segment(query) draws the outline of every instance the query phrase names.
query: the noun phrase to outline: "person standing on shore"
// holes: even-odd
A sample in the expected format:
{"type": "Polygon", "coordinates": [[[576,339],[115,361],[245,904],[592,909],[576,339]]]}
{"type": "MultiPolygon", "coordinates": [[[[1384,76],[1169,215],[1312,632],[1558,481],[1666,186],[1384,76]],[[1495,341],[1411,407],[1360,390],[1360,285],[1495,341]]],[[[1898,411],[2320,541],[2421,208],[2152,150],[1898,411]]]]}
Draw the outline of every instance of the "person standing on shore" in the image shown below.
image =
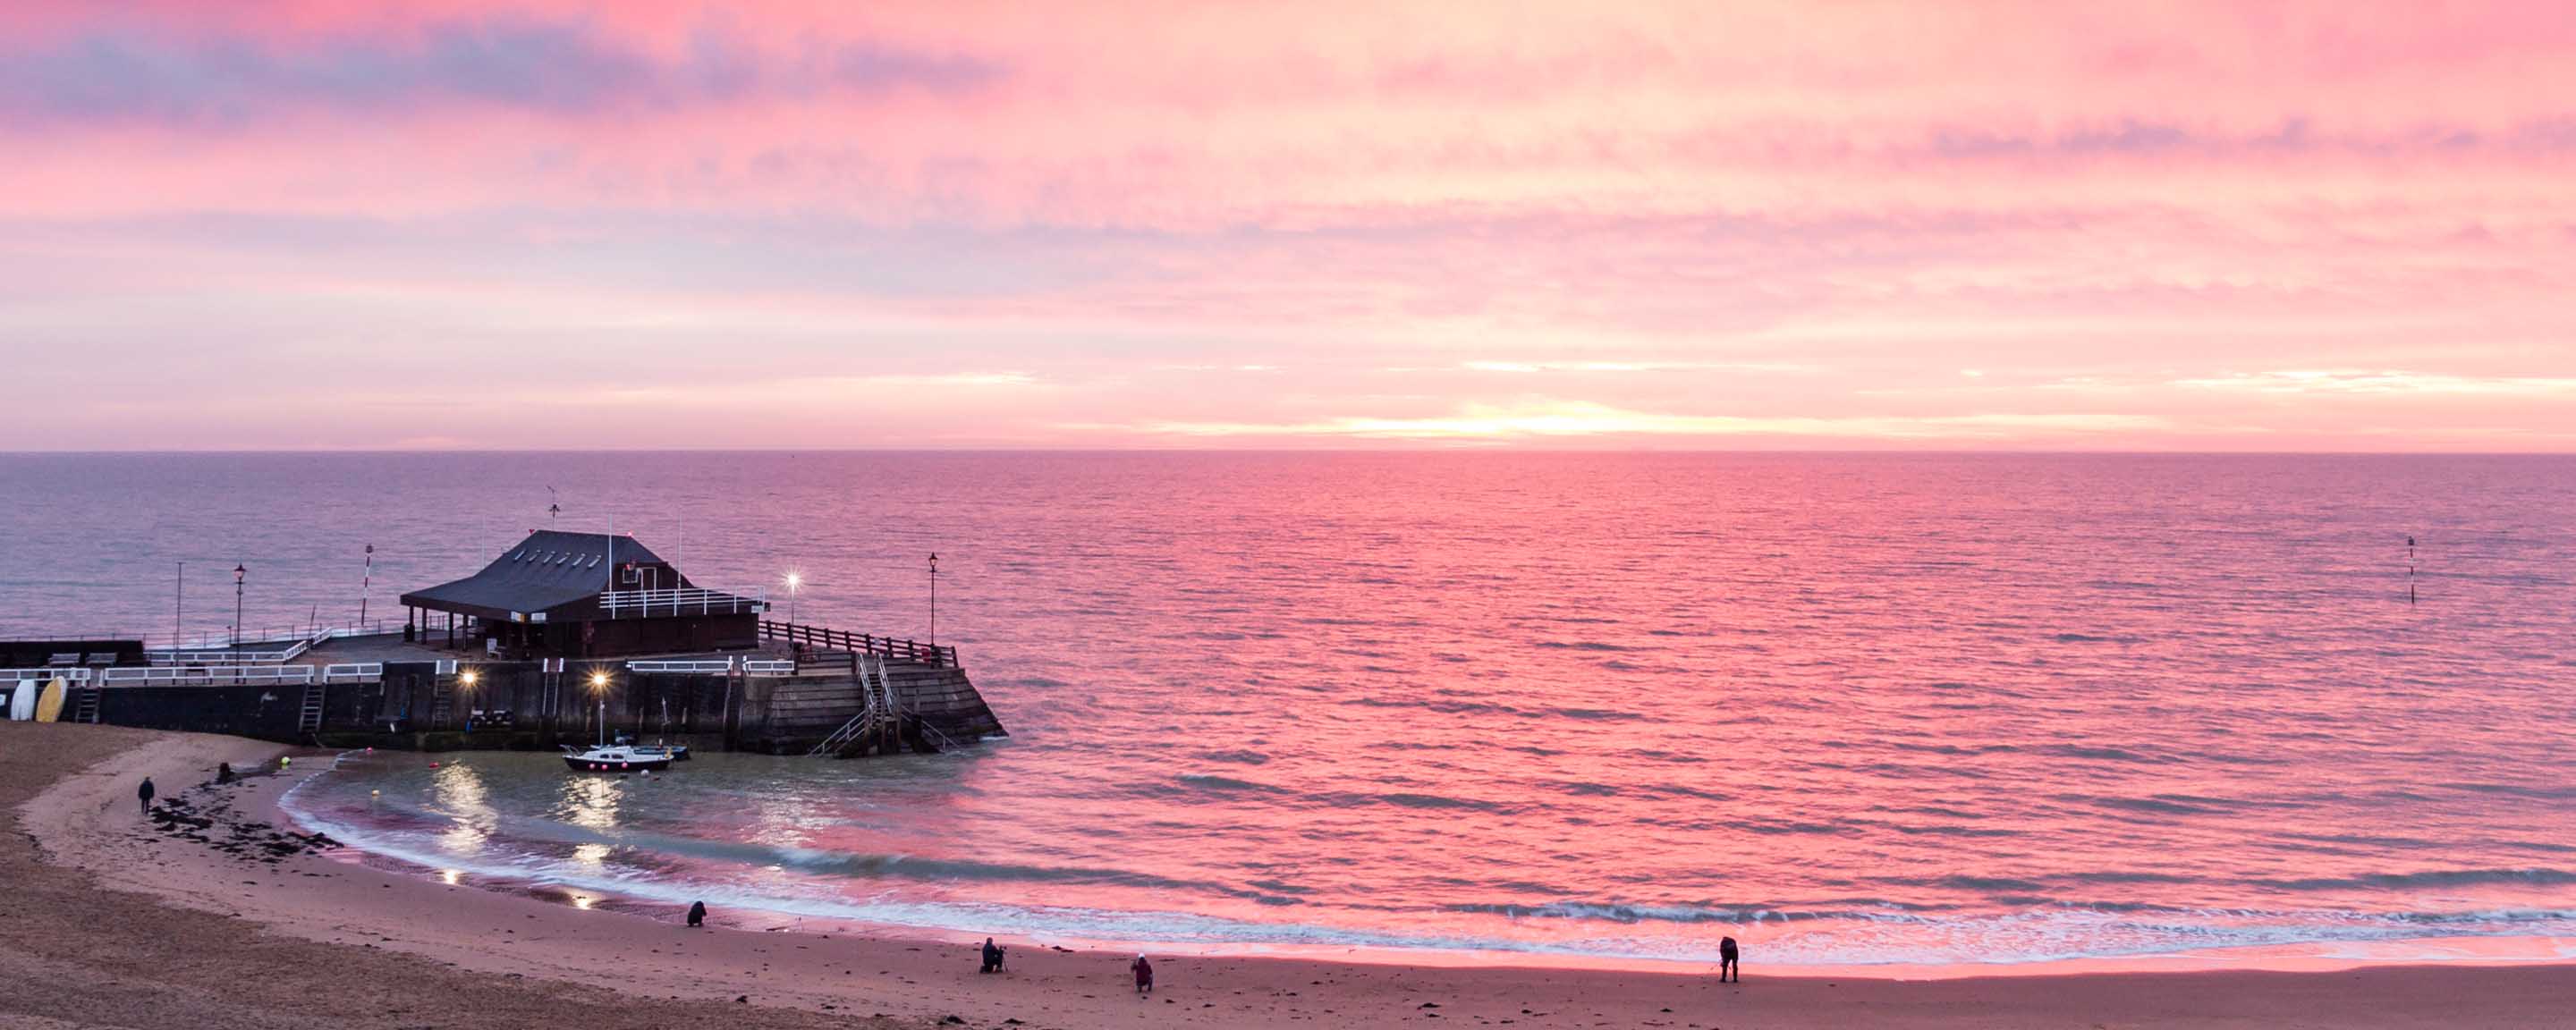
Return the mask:
{"type": "Polygon", "coordinates": [[[151,779],[147,775],[138,787],[138,795],[142,814],[148,816],[151,804],[155,795],[155,788],[151,779]]]}
{"type": "Polygon", "coordinates": [[[1740,984],[1739,949],[1734,937],[1728,936],[1722,938],[1719,949],[1721,960],[1721,983],[1732,981],[1740,984]]]}

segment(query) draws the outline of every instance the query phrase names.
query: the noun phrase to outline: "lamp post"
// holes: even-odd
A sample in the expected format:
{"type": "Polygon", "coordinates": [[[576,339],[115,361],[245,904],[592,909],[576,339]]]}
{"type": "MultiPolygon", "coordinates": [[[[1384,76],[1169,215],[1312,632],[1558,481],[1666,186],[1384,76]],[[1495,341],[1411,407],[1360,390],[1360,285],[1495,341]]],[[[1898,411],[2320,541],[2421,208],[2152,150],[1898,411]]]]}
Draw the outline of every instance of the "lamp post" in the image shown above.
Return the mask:
{"type": "Polygon", "coordinates": [[[234,571],[236,578],[236,617],[233,627],[233,650],[238,651],[241,645],[243,584],[246,574],[246,568],[238,563],[234,571]]]}
{"type": "Polygon", "coordinates": [[[802,577],[800,572],[790,571],[785,575],[785,582],[791,594],[790,625],[797,622],[797,600],[802,577]]]}
{"type": "Polygon", "coordinates": [[[599,723],[599,745],[605,747],[608,742],[606,722],[605,697],[609,683],[608,673],[601,670],[595,670],[590,674],[589,682],[596,698],[599,723]]]}
{"type": "Polygon", "coordinates": [[[933,552],[929,557],[930,609],[929,616],[929,641],[935,656],[937,647],[936,640],[936,607],[937,555],[933,552]]]}
{"type": "Polygon", "coordinates": [[[361,605],[359,612],[357,632],[363,634],[365,630],[369,596],[371,592],[373,544],[365,544],[365,555],[364,570],[362,574],[362,586],[361,605]]]}
{"type": "Polygon", "coordinates": [[[474,710],[471,700],[471,695],[479,680],[479,671],[468,668],[459,674],[460,693],[465,701],[465,730],[470,733],[473,728],[473,714],[474,710]]]}

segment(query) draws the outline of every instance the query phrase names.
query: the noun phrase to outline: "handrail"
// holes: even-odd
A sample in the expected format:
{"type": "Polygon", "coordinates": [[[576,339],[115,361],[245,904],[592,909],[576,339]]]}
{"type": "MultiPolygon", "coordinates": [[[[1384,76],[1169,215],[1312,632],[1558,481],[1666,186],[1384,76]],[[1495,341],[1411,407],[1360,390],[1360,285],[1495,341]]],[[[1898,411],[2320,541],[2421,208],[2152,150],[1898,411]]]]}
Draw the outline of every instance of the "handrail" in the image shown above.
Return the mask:
{"type": "Polygon", "coordinates": [[[310,683],[316,672],[313,666],[292,665],[268,666],[214,665],[189,667],[152,666],[112,667],[100,670],[99,682],[103,686],[150,686],[159,685],[192,686],[267,684],[282,685],[310,683]]]}
{"type": "Polygon", "coordinates": [[[250,665],[283,664],[330,640],[383,633],[383,622],[375,622],[372,631],[367,625],[318,627],[299,630],[293,636],[243,640],[244,645],[283,643],[288,647],[264,650],[239,650],[223,636],[200,636],[195,644],[182,647],[147,648],[144,652],[145,661],[157,665],[198,665],[213,664],[250,665]]]}
{"type": "MultiPolygon", "coordinates": [[[[0,669],[0,681],[64,679],[70,685],[95,683],[104,686],[296,684],[311,682],[318,672],[313,666],[289,665],[258,666],[219,664],[192,666],[132,666],[64,669],[48,668],[0,669]]],[[[370,662],[329,665],[318,670],[323,682],[336,683],[380,682],[383,664],[370,662]]]]}
{"type": "Polygon", "coordinates": [[[700,588],[612,591],[599,594],[599,604],[608,618],[667,616],[760,613],[768,610],[768,602],[759,597],[750,597],[700,588]]]}
{"type": "MultiPolygon", "coordinates": [[[[361,623],[317,627],[299,626],[244,628],[238,635],[238,644],[245,645],[304,643],[308,648],[330,639],[386,634],[399,631],[399,626],[382,619],[370,619],[361,623]]],[[[188,651],[222,652],[232,650],[236,644],[236,634],[229,629],[219,632],[202,632],[191,638],[183,638],[158,647],[146,647],[146,654],[188,651]]]]}
{"type": "Polygon", "coordinates": [[[277,665],[286,663],[301,655],[309,646],[299,641],[294,647],[279,650],[257,651],[216,650],[198,651],[149,650],[145,654],[146,661],[155,665],[277,665]]]}
{"type": "Polygon", "coordinates": [[[901,708],[884,673],[883,660],[879,659],[875,672],[875,683],[871,686],[866,663],[853,661],[853,672],[864,700],[862,709],[832,733],[812,747],[807,753],[808,757],[837,752],[863,735],[878,728],[881,723],[892,719],[898,734],[902,725],[901,708]]]}
{"type": "Polygon", "coordinates": [[[696,659],[692,660],[635,660],[625,663],[629,672],[655,674],[729,674],[735,668],[731,661],[723,659],[696,659]]]}
{"type": "Polygon", "coordinates": [[[771,659],[706,658],[702,659],[640,659],[627,661],[626,666],[630,673],[728,675],[738,670],[748,676],[788,676],[796,672],[796,663],[791,660],[771,659]]]}
{"type": "Polygon", "coordinates": [[[936,667],[959,667],[957,651],[953,645],[925,645],[912,640],[853,633],[809,625],[762,620],[760,633],[764,639],[782,640],[807,646],[896,659],[936,667]]]}
{"type": "Polygon", "coordinates": [[[92,677],[93,669],[88,667],[47,667],[0,669],[0,681],[14,682],[21,680],[49,681],[57,677],[64,679],[67,684],[87,683],[92,677]]]}

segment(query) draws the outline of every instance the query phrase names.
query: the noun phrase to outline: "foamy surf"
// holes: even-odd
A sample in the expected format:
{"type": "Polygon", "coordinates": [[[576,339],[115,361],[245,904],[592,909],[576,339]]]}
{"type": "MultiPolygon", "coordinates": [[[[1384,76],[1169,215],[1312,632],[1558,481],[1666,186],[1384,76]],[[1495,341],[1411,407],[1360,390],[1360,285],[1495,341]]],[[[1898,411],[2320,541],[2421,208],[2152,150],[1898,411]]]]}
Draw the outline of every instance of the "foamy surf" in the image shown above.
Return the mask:
{"type": "MultiPolygon", "coordinates": [[[[1893,903],[1832,907],[1777,905],[1652,905],[1575,901],[1540,904],[1459,904],[1434,912],[1340,910],[1351,922],[1251,919],[1201,912],[962,900],[980,887],[1110,883],[1161,890],[1217,890],[1217,886],[1085,868],[1051,869],[705,839],[625,828],[607,829],[486,811],[473,816],[371,797],[365,811],[312,802],[336,770],[297,784],[279,803],[298,822],[369,855],[470,878],[482,886],[548,886],[674,908],[698,901],[730,909],[944,936],[997,935],[1042,944],[1218,954],[1296,954],[1446,963],[1501,961],[1670,968],[1714,963],[1719,932],[1748,940],[1771,967],[1915,973],[1942,967],[2034,967],[2109,960],[2170,959],[2176,966],[2445,961],[2473,953],[2480,961],[2564,959],[2576,944],[2576,910],[2531,908],[2372,913],[2343,911],[2053,905],[2003,912],[1929,911],[1893,903]],[[545,846],[571,847],[574,858],[544,853],[545,846]]],[[[2480,882],[2485,876],[2425,877],[2438,882],[2480,882]]],[[[1299,899],[1301,913],[1334,911],[1299,899]]]]}

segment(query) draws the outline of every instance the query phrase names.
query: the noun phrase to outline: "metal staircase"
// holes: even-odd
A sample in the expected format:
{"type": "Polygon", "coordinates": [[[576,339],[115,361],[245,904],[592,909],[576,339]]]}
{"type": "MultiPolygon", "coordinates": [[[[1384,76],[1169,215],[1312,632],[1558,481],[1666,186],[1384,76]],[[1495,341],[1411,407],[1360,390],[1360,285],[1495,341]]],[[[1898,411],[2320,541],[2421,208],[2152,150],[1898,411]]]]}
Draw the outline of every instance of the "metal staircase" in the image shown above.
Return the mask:
{"type": "Polygon", "coordinates": [[[446,729],[453,705],[456,677],[454,673],[442,671],[434,676],[432,682],[429,726],[438,729],[446,729]]]}
{"type": "Polygon", "coordinates": [[[323,723],[327,686],[324,680],[316,679],[305,686],[298,718],[298,735],[310,738],[318,735],[323,723]]]}
{"type": "Polygon", "coordinates": [[[864,703],[861,711],[807,752],[808,756],[837,754],[874,734],[892,731],[899,738],[903,723],[902,713],[885,670],[885,659],[853,655],[852,667],[859,682],[864,703]]]}

